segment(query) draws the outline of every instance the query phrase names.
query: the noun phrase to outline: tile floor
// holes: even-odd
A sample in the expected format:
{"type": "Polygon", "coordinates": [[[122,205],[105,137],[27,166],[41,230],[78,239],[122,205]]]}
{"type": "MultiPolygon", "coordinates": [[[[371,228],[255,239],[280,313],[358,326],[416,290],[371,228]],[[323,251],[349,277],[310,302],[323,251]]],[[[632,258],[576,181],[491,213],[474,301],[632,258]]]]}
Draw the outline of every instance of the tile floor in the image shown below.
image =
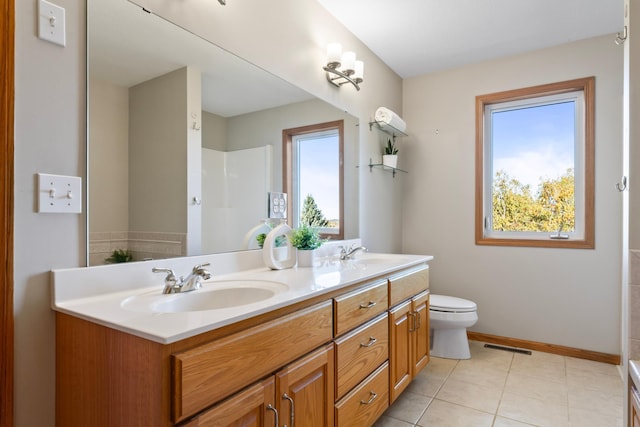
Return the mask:
{"type": "Polygon", "coordinates": [[[617,366],[568,357],[539,352],[527,355],[486,348],[482,342],[470,341],[472,358],[468,360],[453,360],[432,357],[428,365],[375,425],[375,427],[523,427],[531,426],[562,427],[623,427],[623,383],[617,366]]]}

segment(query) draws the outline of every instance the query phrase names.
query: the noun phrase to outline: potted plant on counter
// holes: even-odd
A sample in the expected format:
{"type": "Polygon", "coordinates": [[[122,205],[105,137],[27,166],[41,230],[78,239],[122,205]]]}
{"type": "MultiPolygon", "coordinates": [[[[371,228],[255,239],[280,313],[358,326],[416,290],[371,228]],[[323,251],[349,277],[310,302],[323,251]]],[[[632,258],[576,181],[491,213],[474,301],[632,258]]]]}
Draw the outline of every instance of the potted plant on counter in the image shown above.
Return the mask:
{"type": "Polygon", "coordinates": [[[397,156],[398,150],[395,144],[395,139],[389,139],[385,148],[384,154],[382,157],[383,161],[383,165],[388,167],[395,168],[397,167],[397,156]]]}
{"type": "Polygon", "coordinates": [[[297,248],[298,267],[312,267],[315,256],[315,250],[321,246],[325,241],[321,238],[318,230],[303,223],[298,229],[293,230],[289,238],[293,247],[297,248]]]}

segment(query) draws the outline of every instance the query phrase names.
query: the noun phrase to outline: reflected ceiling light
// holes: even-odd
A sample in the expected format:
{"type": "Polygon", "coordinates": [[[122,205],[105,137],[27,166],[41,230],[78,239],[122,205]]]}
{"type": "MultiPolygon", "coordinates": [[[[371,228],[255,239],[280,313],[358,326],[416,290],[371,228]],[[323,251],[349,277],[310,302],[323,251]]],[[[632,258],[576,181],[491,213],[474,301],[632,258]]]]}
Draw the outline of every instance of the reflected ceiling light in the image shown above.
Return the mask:
{"type": "Polygon", "coordinates": [[[342,46],[338,43],[330,43],[327,47],[327,52],[326,65],[322,68],[326,72],[327,80],[332,84],[339,87],[346,83],[351,83],[359,91],[360,89],[359,84],[363,82],[364,65],[363,61],[356,60],[356,56],[354,52],[349,51],[342,53],[342,46]]]}

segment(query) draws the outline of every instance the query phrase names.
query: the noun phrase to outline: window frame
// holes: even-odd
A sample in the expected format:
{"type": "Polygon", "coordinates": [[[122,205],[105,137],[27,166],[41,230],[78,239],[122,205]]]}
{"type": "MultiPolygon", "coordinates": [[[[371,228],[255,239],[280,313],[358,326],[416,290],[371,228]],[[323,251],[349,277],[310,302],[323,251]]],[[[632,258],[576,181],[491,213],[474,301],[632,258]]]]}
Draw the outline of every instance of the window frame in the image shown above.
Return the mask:
{"type": "Polygon", "coordinates": [[[294,138],[303,135],[333,130],[338,130],[339,160],[339,227],[337,233],[319,233],[322,238],[337,240],[342,240],[344,237],[345,220],[344,213],[344,120],[333,121],[282,130],[283,148],[283,189],[289,196],[287,199],[287,207],[289,214],[287,218],[287,222],[289,226],[294,227],[293,222],[294,184],[294,173],[293,169],[294,165],[294,138]]]}
{"type": "MultiPolygon", "coordinates": [[[[595,76],[578,79],[476,96],[476,144],[475,207],[475,240],[477,245],[590,249],[595,249],[595,76]],[[488,177],[485,157],[492,148],[485,145],[485,111],[490,105],[529,100],[556,95],[567,94],[573,92],[582,92],[584,100],[584,129],[577,129],[576,133],[582,133],[584,138],[581,155],[576,156],[575,173],[576,186],[583,185],[584,195],[580,208],[576,207],[576,216],[582,210],[582,218],[576,218],[576,223],[582,222],[584,229],[581,238],[558,239],[544,238],[527,238],[521,233],[514,232],[512,237],[508,237],[502,232],[499,237],[490,236],[485,230],[485,225],[491,205],[490,200],[494,176],[488,177]],[[582,185],[577,182],[581,175],[583,180],[582,185]]],[[[576,206],[580,201],[576,197],[576,206]]]]}

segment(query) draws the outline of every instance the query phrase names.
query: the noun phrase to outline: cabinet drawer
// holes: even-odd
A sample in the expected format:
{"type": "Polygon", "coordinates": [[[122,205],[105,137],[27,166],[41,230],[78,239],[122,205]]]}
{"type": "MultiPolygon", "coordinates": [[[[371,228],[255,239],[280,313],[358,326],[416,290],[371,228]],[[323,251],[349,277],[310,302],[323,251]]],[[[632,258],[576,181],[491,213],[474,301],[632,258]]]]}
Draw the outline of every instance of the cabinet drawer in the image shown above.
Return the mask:
{"type": "Polygon", "coordinates": [[[389,398],[388,394],[389,386],[389,373],[388,362],[387,361],[364,381],[336,404],[335,410],[337,427],[370,426],[379,418],[389,405],[389,398]]]}
{"type": "Polygon", "coordinates": [[[331,301],[316,305],[183,352],[172,355],[173,370],[172,374],[173,386],[172,405],[173,421],[179,421],[222,399],[265,376],[332,339],[332,312],[331,301]]]}
{"type": "Polygon", "coordinates": [[[393,306],[401,302],[406,299],[426,290],[429,288],[429,270],[427,264],[424,267],[396,276],[389,278],[389,305],[393,306]]]}
{"type": "Polygon", "coordinates": [[[336,399],[341,397],[364,379],[376,368],[388,359],[389,352],[388,327],[388,313],[380,316],[335,341],[336,347],[337,374],[336,379],[336,399]]]}
{"type": "Polygon", "coordinates": [[[385,280],[364,287],[340,296],[334,299],[334,310],[335,319],[334,324],[336,336],[348,331],[382,313],[388,309],[388,291],[387,281],[385,280]]]}

